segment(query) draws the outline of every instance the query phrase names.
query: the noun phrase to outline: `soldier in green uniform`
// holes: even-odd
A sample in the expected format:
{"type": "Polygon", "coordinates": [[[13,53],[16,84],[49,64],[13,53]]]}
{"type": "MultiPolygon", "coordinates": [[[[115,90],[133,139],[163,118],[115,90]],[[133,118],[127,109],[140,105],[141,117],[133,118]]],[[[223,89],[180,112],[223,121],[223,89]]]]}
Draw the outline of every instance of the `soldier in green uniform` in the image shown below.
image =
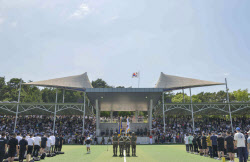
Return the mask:
{"type": "Polygon", "coordinates": [[[126,142],[126,156],[130,156],[130,148],[131,140],[129,136],[128,135],[127,133],[126,142]]]}
{"type": "Polygon", "coordinates": [[[115,132],[115,135],[113,137],[113,142],[112,140],[113,144],[113,151],[114,155],[112,156],[117,156],[117,151],[118,143],[118,139],[117,132],[115,132]]]}
{"type": "Polygon", "coordinates": [[[119,146],[120,156],[125,156],[123,155],[124,145],[124,138],[122,135],[119,139],[119,146]]]}
{"type": "Polygon", "coordinates": [[[110,144],[108,143],[112,144],[111,136],[110,138],[109,136],[107,144],[110,144]]]}
{"type": "Polygon", "coordinates": [[[132,156],[136,156],[136,145],[137,137],[136,137],[134,132],[133,131],[131,140],[132,148],[132,156]]]}
{"type": "Polygon", "coordinates": [[[113,153],[114,155],[112,156],[117,156],[117,151],[118,143],[118,139],[117,132],[115,132],[115,135],[114,135],[112,140],[113,144],[113,153]]]}

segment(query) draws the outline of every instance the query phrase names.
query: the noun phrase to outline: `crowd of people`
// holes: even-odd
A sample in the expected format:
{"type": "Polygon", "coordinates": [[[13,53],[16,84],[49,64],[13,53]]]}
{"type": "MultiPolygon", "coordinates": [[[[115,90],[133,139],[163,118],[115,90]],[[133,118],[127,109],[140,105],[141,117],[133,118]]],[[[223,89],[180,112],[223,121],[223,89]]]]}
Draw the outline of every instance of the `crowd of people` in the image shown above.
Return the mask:
{"type": "Polygon", "coordinates": [[[239,157],[239,162],[247,162],[249,152],[250,142],[250,131],[249,131],[245,134],[241,133],[241,129],[237,126],[235,133],[231,133],[231,131],[226,132],[221,132],[217,133],[213,131],[209,133],[201,133],[203,134],[197,133],[199,134],[193,133],[185,134],[185,138],[184,139],[186,147],[186,151],[189,153],[199,154],[204,156],[207,157],[214,158],[218,160],[220,160],[223,158],[227,157],[230,162],[234,162],[235,154],[239,157]]]}
{"type": "MultiPolygon", "coordinates": [[[[93,135],[95,134],[95,117],[86,117],[85,120],[85,125],[84,123],[85,131],[83,135],[82,132],[82,126],[83,122],[81,116],[58,116],[56,117],[55,130],[55,134],[60,134],[64,135],[64,139],[67,143],[71,144],[75,143],[78,144],[82,143],[82,135],[87,136],[88,134],[93,135]]],[[[53,128],[54,116],[31,115],[30,115],[26,115],[28,116],[19,116],[17,120],[16,128],[16,132],[15,133],[25,134],[30,133],[35,134],[39,134],[44,133],[42,134],[53,132],[53,128]]],[[[7,133],[13,132],[15,124],[15,117],[11,116],[0,116],[0,131],[4,131],[7,133]]]]}
{"type": "Polygon", "coordinates": [[[0,162],[4,159],[8,159],[8,162],[12,162],[15,160],[20,161],[18,162],[23,162],[24,158],[28,162],[35,161],[39,161],[40,159],[44,159],[47,155],[47,157],[51,157],[61,153],[63,142],[64,144],[63,135],[58,135],[57,133],[55,137],[54,134],[34,134],[30,133],[24,134],[16,133],[7,134],[3,131],[0,136],[0,162]],[[33,161],[32,159],[33,156],[33,161]]]}
{"type": "MultiPolygon", "coordinates": [[[[205,141],[205,138],[215,136],[219,139],[222,137],[224,141],[221,144],[226,140],[226,136],[233,135],[228,132],[232,132],[231,121],[225,117],[227,116],[218,117],[204,116],[201,118],[196,117],[194,121],[195,129],[194,131],[193,128],[192,118],[189,116],[179,116],[177,117],[166,117],[165,122],[165,133],[164,130],[164,124],[162,118],[153,118],[152,123],[152,135],[150,135],[150,131],[146,126],[145,128],[139,127],[132,131],[139,137],[149,137],[150,141],[155,140],[154,142],[159,144],[162,143],[183,143],[187,144],[187,137],[192,139],[192,142],[189,140],[188,146],[192,145],[192,147],[188,147],[188,151],[194,153],[198,153],[198,151],[206,156],[215,157],[219,159],[224,155],[217,152],[213,146],[216,142],[211,139],[212,143],[211,147],[207,144],[208,149],[202,149],[197,141],[201,143],[205,141]],[[197,148],[195,143],[197,143],[197,148]]],[[[85,117],[84,132],[82,134],[82,116],[69,116],[56,116],[55,131],[54,133],[62,135],[61,137],[65,143],[72,144],[84,144],[85,139],[88,135],[94,140],[90,143],[98,144],[95,125],[96,125],[96,121],[95,117],[85,117]]],[[[28,116],[19,116],[17,121],[16,128],[14,133],[25,136],[25,140],[31,133],[37,137],[49,135],[53,132],[54,116],[30,115],[28,116]]],[[[0,132],[6,132],[5,139],[10,140],[10,133],[12,133],[14,129],[15,117],[13,116],[0,116],[0,132]]],[[[250,131],[250,118],[244,116],[242,117],[233,118],[233,128],[240,127],[244,137],[248,137],[247,131],[250,131]]],[[[107,128],[106,130],[102,130],[101,136],[106,136],[110,138],[115,132],[119,132],[117,128],[107,128]]],[[[219,141],[217,141],[217,145],[219,145],[219,141]]],[[[103,142],[104,137],[101,143],[107,143],[103,142]]],[[[227,153],[227,150],[223,151],[227,153]]],[[[206,140],[207,143],[210,141],[206,140]]]]}
{"type": "MultiPolygon", "coordinates": [[[[192,118],[188,116],[184,116],[180,117],[166,117],[165,122],[165,134],[164,131],[164,124],[162,118],[157,118],[153,119],[152,127],[153,127],[152,133],[155,138],[155,143],[182,143],[184,142],[184,138],[186,133],[194,133],[192,132],[199,133],[223,132],[232,131],[231,124],[230,120],[226,119],[226,117],[224,118],[206,117],[199,118],[195,118],[194,122],[195,126],[195,130],[193,130],[193,127],[192,118]]],[[[244,117],[236,117],[238,118],[233,118],[233,128],[240,127],[242,128],[242,132],[245,133],[250,129],[250,118],[244,117]]]]}

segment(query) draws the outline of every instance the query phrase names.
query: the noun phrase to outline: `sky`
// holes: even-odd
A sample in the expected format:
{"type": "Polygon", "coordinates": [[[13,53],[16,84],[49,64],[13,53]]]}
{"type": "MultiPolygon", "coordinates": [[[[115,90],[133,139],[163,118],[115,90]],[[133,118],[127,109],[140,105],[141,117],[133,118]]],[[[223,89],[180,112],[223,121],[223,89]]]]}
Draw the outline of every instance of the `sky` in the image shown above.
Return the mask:
{"type": "MultiPolygon", "coordinates": [[[[140,70],[140,87],[154,87],[161,73],[218,82],[223,82],[227,78],[230,91],[250,88],[250,68],[249,64],[250,58],[250,23],[249,19],[250,11],[250,0],[237,1],[233,0],[208,0],[204,1],[198,0],[160,0],[156,1],[148,0],[56,0],[0,0],[0,76],[5,76],[7,81],[11,78],[21,78],[25,81],[37,81],[81,74],[87,72],[91,81],[101,77],[110,85],[114,86],[137,87],[138,79],[132,78],[132,73],[140,70]]],[[[216,86],[212,87],[196,88],[192,92],[214,91],[225,90],[225,86],[216,86]]]]}

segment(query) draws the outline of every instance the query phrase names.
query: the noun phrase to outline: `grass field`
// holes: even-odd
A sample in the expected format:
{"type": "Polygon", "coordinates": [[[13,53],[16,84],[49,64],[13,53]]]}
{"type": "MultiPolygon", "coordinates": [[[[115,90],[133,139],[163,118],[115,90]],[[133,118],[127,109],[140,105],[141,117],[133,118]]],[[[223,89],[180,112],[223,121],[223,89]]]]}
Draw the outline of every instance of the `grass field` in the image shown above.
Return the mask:
{"type": "MultiPolygon", "coordinates": [[[[185,152],[185,145],[137,145],[137,157],[126,157],[126,162],[156,162],[160,161],[177,162],[214,162],[219,161],[210,158],[197,155],[191,154],[185,152]]],[[[86,154],[86,146],[72,145],[65,145],[62,150],[65,154],[50,158],[48,156],[43,162],[80,162],[84,161],[103,162],[124,162],[124,157],[112,157],[113,153],[113,149],[111,145],[108,145],[108,152],[107,149],[107,145],[97,145],[91,146],[91,154],[86,154]]],[[[238,162],[237,158],[234,162],[238,162]]]]}

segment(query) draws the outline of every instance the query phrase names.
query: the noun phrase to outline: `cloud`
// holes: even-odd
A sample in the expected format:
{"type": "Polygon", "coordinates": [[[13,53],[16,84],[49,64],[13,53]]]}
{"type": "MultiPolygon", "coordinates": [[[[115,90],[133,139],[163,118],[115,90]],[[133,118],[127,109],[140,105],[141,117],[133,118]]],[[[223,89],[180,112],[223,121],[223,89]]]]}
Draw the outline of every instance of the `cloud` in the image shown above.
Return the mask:
{"type": "Polygon", "coordinates": [[[89,4],[83,3],[82,3],[77,10],[73,12],[70,16],[70,18],[82,18],[88,14],[90,13],[90,9],[88,5],[89,4]]]}
{"type": "Polygon", "coordinates": [[[11,27],[15,28],[16,27],[18,23],[14,21],[15,22],[11,22],[10,25],[11,27]]]}
{"type": "Polygon", "coordinates": [[[224,73],[225,76],[229,76],[231,74],[229,73],[224,73]]]}
{"type": "Polygon", "coordinates": [[[0,25],[3,24],[4,20],[4,18],[0,17],[0,25]]]}
{"type": "Polygon", "coordinates": [[[118,19],[120,17],[118,16],[113,16],[112,18],[111,16],[111,21],[114,21],[118,19]]]}

